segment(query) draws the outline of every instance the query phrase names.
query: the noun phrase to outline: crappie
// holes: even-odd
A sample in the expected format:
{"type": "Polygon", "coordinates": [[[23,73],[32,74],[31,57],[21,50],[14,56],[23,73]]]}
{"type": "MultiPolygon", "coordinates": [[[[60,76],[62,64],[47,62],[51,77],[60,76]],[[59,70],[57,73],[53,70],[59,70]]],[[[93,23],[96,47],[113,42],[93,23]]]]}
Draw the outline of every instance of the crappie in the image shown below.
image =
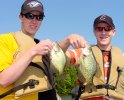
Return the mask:
{"type": "Polygon", "coordinates": [[[82,74],[85,79],[85,84],[86,82],[85,89],[86,90],[87,90],[87,88],[89,93],[93,91],[91,90],[96,88],[95,87],[93,84],[93,79],[94,75],[96,72],[96,61],[93,55],[92,50],[90,45],[88,45],[85,49],[84,47],[83,54],[80,58],[80,66],[79,66],[81,74],[82,74]]]}
{"type": "Polygon", "coordinates": [[[58,43],[55,43],[50,53],[51,66],[49,67],[52,69],[53,73],[57,73],[62,74],[66,61],[66,57],[64,52],[63,51],[60,47],[58,43]]]}

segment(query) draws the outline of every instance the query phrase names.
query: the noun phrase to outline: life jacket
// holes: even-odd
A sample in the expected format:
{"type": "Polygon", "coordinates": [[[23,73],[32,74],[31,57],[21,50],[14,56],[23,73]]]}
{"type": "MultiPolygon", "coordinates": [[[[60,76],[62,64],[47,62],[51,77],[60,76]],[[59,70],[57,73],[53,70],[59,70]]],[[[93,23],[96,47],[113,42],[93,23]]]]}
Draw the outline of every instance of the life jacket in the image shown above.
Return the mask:
{"type": "MultiPolygon", "coordinates": [[[[15,87],[28,82],[30,80],[35,79],[33,80],[38,80],[38,85],[34,85],[36,86],[33,88],[28,87],[24,89],[21,89],[16,92],[15,93],[15,97],[16,99],[21,97],[22,96],[33,94],[39,92],[41,92],[49,90],[53,88],[50,83],[48,78],[43,71],[42,71],[38,68],[35,67],[31,65],[29,65],[22,75],[15,83],[15,87]]],[[[17,61],[20,57],[22,57],[23,54],[31,48],[36,45],[36,44],[33,38],[32,38],[27,35],[22,33],[22,32],[18,32],[14,34],[14,36],[19,46],[19,52],[16,58],[17,61]]],[[[43,65],[42,58],[41,56],[37,56],[33,58],[32,62],[38,65],[44,70],[46,70],[45,66],[43,65]]]]}
{"type": "MultiPolygon", "coordinates": [[[[110,74],[108,84],[106,85],[104,77],[104,76],[103,59],[101,50],[96,46],[92,46],[92,50],[97,63],[97,70],[93,78],[93,82],[96,87],[96,89],[95,89],[90,93],[86,90],[84,84],[83,86],[84,90],[82,92],[80,96],[81,99],[96,97],[108,95],[110,97],[115,99],[116,100],[124,100],[124,95],[123,97],[124,93],[124,58],[120,49],[116,47],[112,47],[111,52],[111,57],[110,74]],[[118,69],[121,68],[121,70],[118,69]]],[[[80,74],[79,75],[80,77],[79,78],[83,85],[85,82],[85,81],[84,77],[80,74]]]]}

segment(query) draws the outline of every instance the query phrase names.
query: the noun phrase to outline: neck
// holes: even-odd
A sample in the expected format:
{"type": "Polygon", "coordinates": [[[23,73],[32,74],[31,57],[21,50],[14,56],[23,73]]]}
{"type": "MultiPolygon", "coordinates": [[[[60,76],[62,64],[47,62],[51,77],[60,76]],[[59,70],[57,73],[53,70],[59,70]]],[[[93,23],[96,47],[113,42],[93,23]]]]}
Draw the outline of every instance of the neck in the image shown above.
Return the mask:
{"type": "Polygon", "coordinates": [[[101,50],[110,51],[112,47],[109,43],[109,45],[105,45],[104,47],[104,45],[102,46],[98,44],[97,45],[100,49],[101,50]]]}
{"type": "Polygon", "coordinates": [[[33,38],[34,38],[34,35],[31,34],[27,32],[22,28],[20,31],[25,34],[33,38]]]}

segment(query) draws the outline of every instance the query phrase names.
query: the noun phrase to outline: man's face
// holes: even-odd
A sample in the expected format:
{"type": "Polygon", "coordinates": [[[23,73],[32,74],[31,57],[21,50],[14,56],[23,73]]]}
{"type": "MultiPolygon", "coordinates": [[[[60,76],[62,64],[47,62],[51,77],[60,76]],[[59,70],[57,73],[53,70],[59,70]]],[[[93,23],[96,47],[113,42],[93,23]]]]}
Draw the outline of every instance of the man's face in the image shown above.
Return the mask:
{"type": "Polygon", "coordinates": [[[98,24],[97,25],[94,30],[94,34],[95,34],[97,40],[97,44],[100,46],[109,46],[112,38],[115,34],[115,29],[114,29],[108,24],[103,22],[98,24]]]}
{"type": "Polygon", "coordinates": [[[41,24],[42,20],[42,18],[40,21],[41,15],[40,17],[40,12],[36,11],[32,11],[32,12],[22,15],[20,15],[20,18],[22,22],[22,28],[24,32],[30,36],[34,37],[35,34],[38,30],[41,24]]]}

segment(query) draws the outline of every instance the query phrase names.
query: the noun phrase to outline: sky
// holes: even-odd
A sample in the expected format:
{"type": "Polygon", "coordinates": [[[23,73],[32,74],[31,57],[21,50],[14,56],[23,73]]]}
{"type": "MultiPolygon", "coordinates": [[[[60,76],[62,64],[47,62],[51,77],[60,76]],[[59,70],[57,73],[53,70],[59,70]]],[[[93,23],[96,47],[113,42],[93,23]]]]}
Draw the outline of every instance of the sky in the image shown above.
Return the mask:
{"type": "MultiPolygon", "coordinates": [[[[116,34],[113,38],[112,43],[115,47],[116,46],[120,47],[123,51],[124,53],[124,40],[123,42],[124,36],[124,0],[38,0],[42,2],[44,6],[45,16],[44,21],[43,19],[42,25],[38,32],[37,31],[36,38],[37,38],[41,40],[49,39],[52,41],[60,41],[66,37],[74,33],[78,34],[82,36],[87,40],[89,44],[96,44],[96,40],[94,35],[93,32],[93,23],[94,19],[100,15],[104,14],[108,15],[112,17],[116,28],[116,34]]],[[[22,3],[26,0],[1,0],[0,13],[0,24],[1,22],[0,30],[0,34],[8,32],[15,32],[21,29],[21,23],[18,17],[21,7],[22,3]]]]}

